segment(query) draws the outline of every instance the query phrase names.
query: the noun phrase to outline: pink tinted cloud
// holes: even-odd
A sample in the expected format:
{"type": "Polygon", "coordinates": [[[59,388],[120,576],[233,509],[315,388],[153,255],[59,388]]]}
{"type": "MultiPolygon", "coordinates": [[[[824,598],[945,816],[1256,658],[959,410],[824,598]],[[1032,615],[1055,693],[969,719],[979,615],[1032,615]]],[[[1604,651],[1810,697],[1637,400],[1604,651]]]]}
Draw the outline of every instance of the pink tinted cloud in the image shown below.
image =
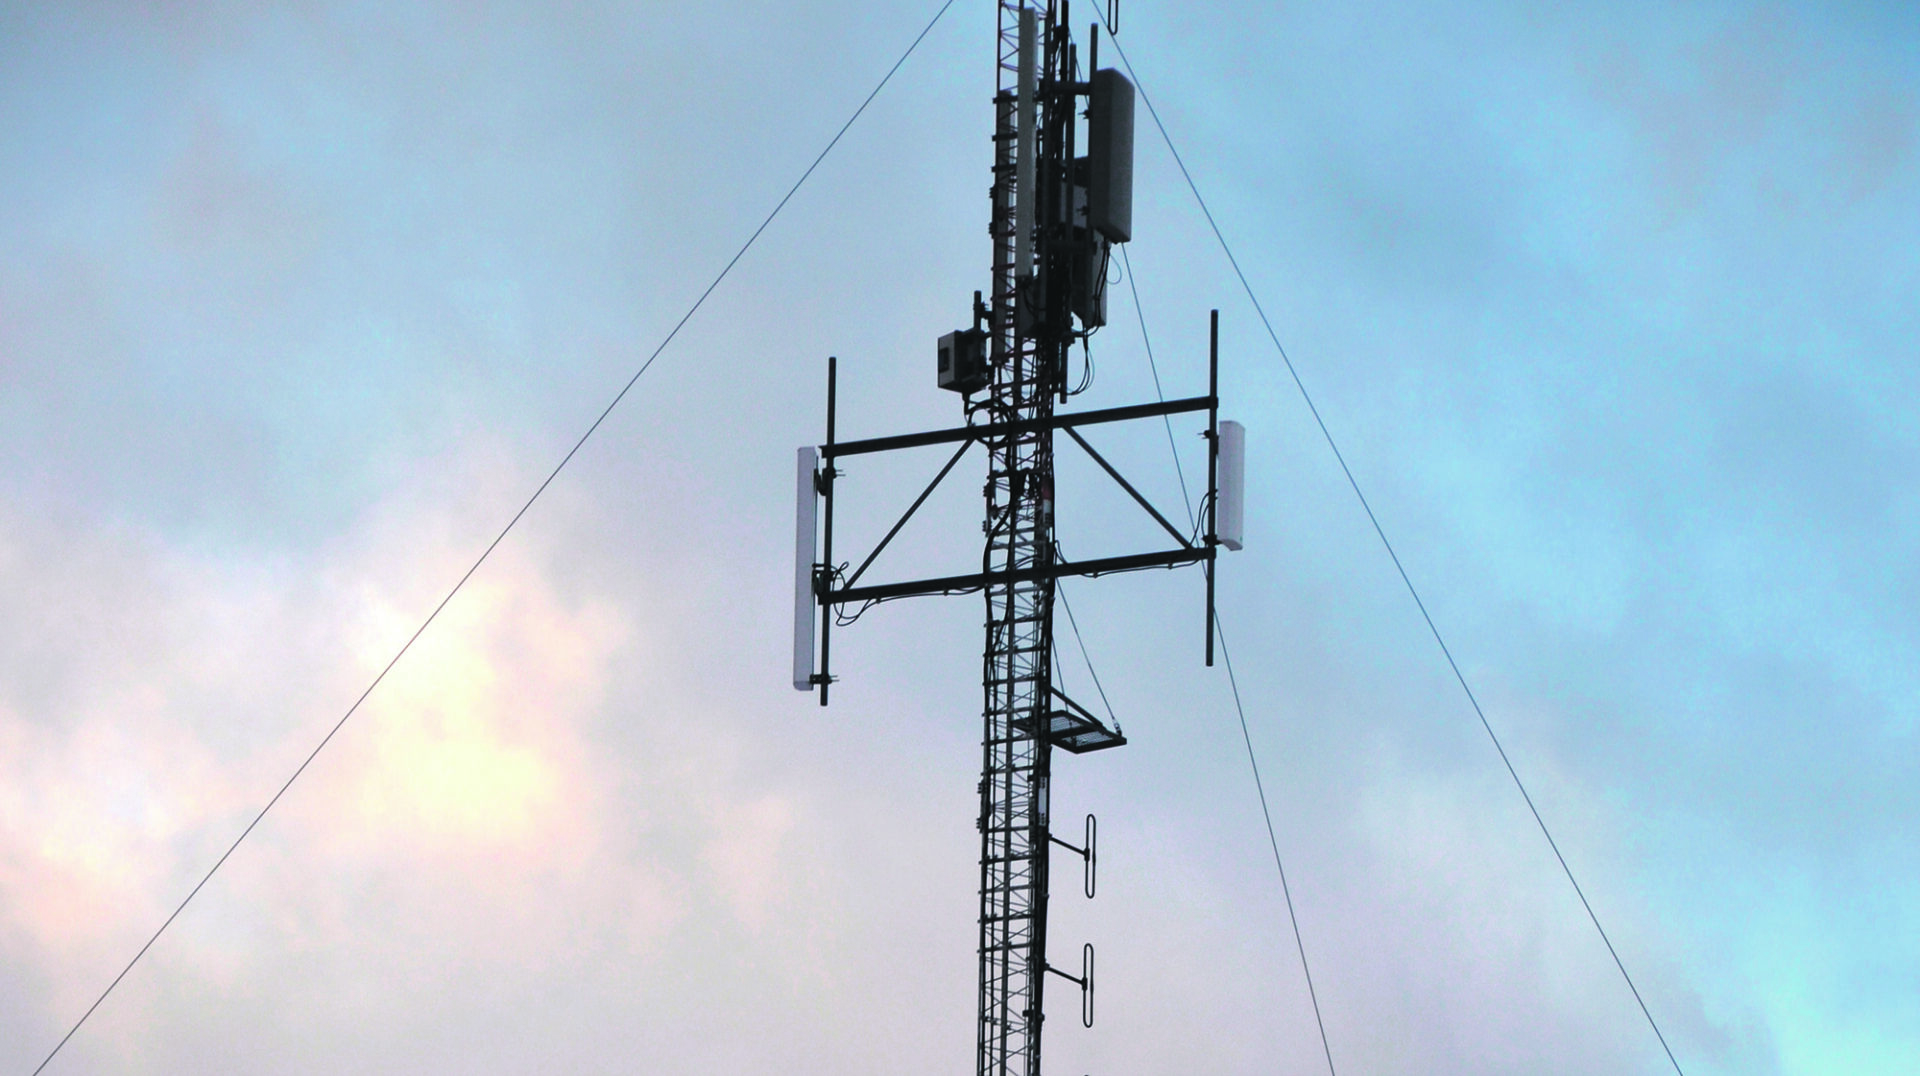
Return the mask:
{"type": "MultiPolygon", "coordinates": [[[[781,914],[820,896],[794,844],[808,809],[783,790],[747,785],[710,722],[657,690],[636,691],[662,634],[619,598],[562,584],[538,530],[501,547],[178,921],[117,1006],[143,1014],[162,997],[215,1013],[237,996],[270,1010],[310,1008],[345,1026],[473,975],[562,974],[614,960],[632,971],[658,959],[694,960],[716,931],[772,937],[819,916],[781,914]],[[660,753],[610,757],[609,723],[639,723],[660,753]]],[[[0,943],[15,989],[34,989],[50,1028],[85,1008],[404,640],[473,550],[477,518],[520,478],[510,466],[467,485],[473,500],[451,505],[411,489],[372,511],[351,542],[262,562],[215,559],[146,533],[80,540],[74,525],[0,514],[0,584],[17,593],[27,578],[53,579],[58,601],[103,613],[49,624],[42,648],[72,667],[30,698],[0,694],[0,943]],[[116,604],[139,630],[107,632],[116,604]]],[[[802,947],[832,945],[822,929],[797,929],[802,947]]]]}

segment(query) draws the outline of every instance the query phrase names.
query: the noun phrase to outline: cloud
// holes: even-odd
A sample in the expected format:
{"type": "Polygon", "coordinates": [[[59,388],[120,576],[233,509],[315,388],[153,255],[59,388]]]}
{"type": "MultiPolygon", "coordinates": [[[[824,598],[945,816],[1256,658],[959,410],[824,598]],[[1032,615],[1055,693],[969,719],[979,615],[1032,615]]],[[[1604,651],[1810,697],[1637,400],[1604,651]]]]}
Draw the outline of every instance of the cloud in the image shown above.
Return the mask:
{"type": "Polygon", "coordinates": [[[780,797],[765,796],[744,804],[730,805],[718,820],[718,839],[708,846],[703,856],[704,865],[714,874],[720,891],[739,919],[753,926],[763,926],[776,903],[792,865],[783,861],[780,853],[794,826],[792,805],[780,797]]]}
{"type": "MultiPolygon", "coordinates": [[[[1346,882],[1366,913],[1345,918],[1321,957],[1365,985],[1348,991],[1340,1022],[1363,1068],[1391,1071],[1424,1066],[1423,1059],[1446,1058],[1449,1072],[1608,1072],[1649,1070],[1664,1059],[1613,962],[1506,774],[1493,765],[1469,765],[1457,771],[1434,770],[1390,750],[1375,750],[1364,786],[1356,790],[1354,830],[1368,865],[1346,882]]],[[[1628,820],[1588,789],[1580,772],[1535,749],[1525,757],[1528,771],[1569,859],[1670,1042],[1696,1063],[1743,1072],[1769,1072],[1767,1051],[1728,1029],[1728,1013],[1710,1017],[1675,964],[1680,940],[1660,922],[1635,880],[1628,820]]]]}
{"type": "MultiPolygon", "coordinates": [[[[1879,63],[1840,14],[1622,10],[1142,8],[1127,45],[1401,554],[1487,703],[1691,1073],[1817,1055],[1816,1026],[1900,1035],[1910,1017],[1912,640],[1911,207],[1911,65],[1879,63]]],[[[58,1034],[294,768],[815,151],[918,22],[914,11],[704,7],[360,9],[323,5],[234,12],[55,10],[0,46],[0,162],[13,182],[0,236],[0,1067],[58,1034]]],[[[879,433],[954,420],[915,356],[964,309],[982,269],[991,6],[960,6],[485,569],[76,1040],[72,1071],[899,1071],[972,1049],[978,600],[887,606],[834,643],[843,686],[824,715],[783,686],[792,445],[819,436],[819,358],[840,354],[846,429],[879,433]]],[[[1467,713],[1375,541],[1152,138],[1141,144],[1142,274],[1168,386],[1198,386],[1202,310],[1224,306],[1224,385],[1256,435],[1256,544],[1223,577],[1248,704],[1289,713],[1263,762],[1338,1058],[1418,1072],[1659,1067],[1636,1009],[1467,713]]],[[[1102,1026],[1082,1037],[1057,1007],[1049,1059],[1064,1071],[1194,1067],[1261,1073],[1318,1049],[1229,710],[1200,714],[1192,579],[1130,577],[1072,592],[1132,747],[1060,769],[1058,810],[1102,812],[1101,899],[1056,901],[1055,940],[1100,945],[1102,1026]]],[[[979,503],[960,473],[902,537],[929,561],[971,550],[979,503]]],[[[1124,315],[1098,339],[1100,405],[1152,391],[1124,315]]],[[[882,532],[918,478],[862,471],[846,532],[882,532]]],[[[1136,454],[1175,496],[1157,438],[1136,454]]],[[[1115,522],[1091,503],[1072,535],[1115,522]]]]}
{"type": "MultiPolygon", "coordinates": [[[[247,995],[249,1005],[277,1012],[308,1004],[357,1020],[394,991],[439,993],[482,968],[557,975],[567,966],[683,960],[712,934],[766,933],[807,876],[790,855],[799,808],[787,793],[741,785],[724,739],[678,738],[679,703],[657,691],[633,697],[659,636],[615,595],[569,592],[538,539],[524,534],[498,552],[388,676],[163,939],[114,1004],[158,1022],[181,996],[247,995]],[[641,740],[676,741],[685,752],[614,764],[608,757],[608,721],[638,720],[641,740]],[[383,986],[346,988],[374,968],[383,986]]],[[[0,592],[21,594],[50,578],[82,616],[17,619],[3,657],[18,663],[24,639],[67,657],[67,667],[0,684],[0,948],[11,968],[0,989],[45,1019],[35,1040],[85,1007],[419,623],[473,545],[459,536],[474,509],[399,496],[373,510],[360,538],[266,564],[196,552],[129,528],[89,535],[78,523],[0,515],[0,592]],[[131,621],[126,631],[101,632],[116,615],[131,621]]],[[[513,473],[475,482],[486,494],[518,484],[513,473]]]]}

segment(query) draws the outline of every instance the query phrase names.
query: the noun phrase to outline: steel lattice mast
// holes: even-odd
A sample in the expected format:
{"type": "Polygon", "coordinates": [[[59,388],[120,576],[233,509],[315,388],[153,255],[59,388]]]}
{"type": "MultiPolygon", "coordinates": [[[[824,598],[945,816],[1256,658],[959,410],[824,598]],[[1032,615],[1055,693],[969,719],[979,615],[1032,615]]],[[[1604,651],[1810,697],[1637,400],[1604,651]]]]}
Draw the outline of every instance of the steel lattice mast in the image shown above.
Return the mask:
{"type": "MultiPolygon", "coordinates": [[[[989,298],[974,294],[973,326],[940,338],[936,382],[962,395],[967,422],[959,428],[851,441],[836,440],[837,362],[828,360],[827,442],[799,452],[794,685],[829,701],[831,632],[880,602],[911,596],[981,592],[984,598],[982,770],[978,790],[979,863],[977,1076],[1040,1076],[1045,982],[1050,973],[1079,987],[1082,1021],[1092,1027],[1092,945],[1083,945],[1078,975],[1048,964],[1047,925],[1050,848],[1056,844],[1082,858],[1087,897],[1093,896],[1094,824],[1089,815],[1082,848],[1050,832],[1049,791],[1054,747],[1079,755],[1124,745],[1126,738],[1059,690],[1052,669],[1054,592],[1058,579],[1201,563],[1207,570],[1206,625],[1211,625],[1216,546],[1238,547],[1238,427],[1217,424],[1217,375],[1204,396],[1087,411],[1069,411],[1068,350],[1103,326],[1109,246],[1131,239],[1132,86],[1117,71],[1082,69],[1067,24],[1068,0],[997,0],[996,81],[990,225],[993,258],[989,298]],[[1174,526],[1077,432],[1081,427],[1205,411],[1210,449],[1217,457],[1225,432],[1231,456],[1222,485],[1210,458],[1204,539],[1174,526]],[[986,450],[984,548],[978,573],[861,586],[863,575],[975,443],[986,450]],[[1054,448],[1063,431],[1177,543],[1171,548],[1070,562],[1061,558],[1054,531],[1054,448]],[[833,559],[836,463],[853,456],[955,444],[959,449],[856,569],[833,559]],[[1075,156],[1081,104],[1085,102],[1086,156],[1075,156]],[[816,530],[824,539],[824,556],[815,557],[816,530]]],[[[1210,367],[1217,374],[1217,331],[1210,367]]]]}
{"type": "Polygon", "coordinates": [[[1052,436],[1041,421],[1051,417],[1054,398],[1049,342],[1022,331],[1020,287],[1031,282],[1030,264],[1016,265],[1028,248],[1018,230],[1036,217],[1035,169],[1018,158],[1039,148],[1020,144],[1020,111],[1037,108],[1038,80],[1030,73],[1021,86],[1022,19],[1029,50],[1040,49],[1033,13],[1016,0],[999,0],[992,236],[994,258],[990,345],[993,371],[989,395],[974,406],[1003,421],[1030,423],[989,442],[984,571],[991,580],[985,591],[983,755],[978,826],[981,834],[977,1070],[978,1076],[1039,1076],[1045,961],[1050,750],[1043,733],[1051,682],[1053,579],[1007,582],[1018,569],[1045,566],[1052,560],[1052,436]]]}

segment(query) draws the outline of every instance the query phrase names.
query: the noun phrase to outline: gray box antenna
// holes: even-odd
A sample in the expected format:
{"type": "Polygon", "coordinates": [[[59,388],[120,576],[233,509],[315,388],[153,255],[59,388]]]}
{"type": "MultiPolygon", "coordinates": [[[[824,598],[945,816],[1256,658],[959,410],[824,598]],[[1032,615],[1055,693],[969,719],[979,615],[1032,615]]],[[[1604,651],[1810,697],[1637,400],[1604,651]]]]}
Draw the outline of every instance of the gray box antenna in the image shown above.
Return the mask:
{"type": "Polygon", "coordinates": [[[1102,69],[1092,74],[1088,108],[1088,225],[1116,244],[1128,242],[1131,237],[1131,204],[1133,149],[1134,87],[1117,69],[1102,69]]]}

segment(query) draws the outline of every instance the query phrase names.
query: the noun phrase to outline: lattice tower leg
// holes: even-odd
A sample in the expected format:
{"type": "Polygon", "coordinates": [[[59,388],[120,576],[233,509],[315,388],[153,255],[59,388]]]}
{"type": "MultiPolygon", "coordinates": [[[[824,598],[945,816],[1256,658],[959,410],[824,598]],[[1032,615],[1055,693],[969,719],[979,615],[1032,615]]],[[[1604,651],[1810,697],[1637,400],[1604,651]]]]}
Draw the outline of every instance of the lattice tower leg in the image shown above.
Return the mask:
{"type": "MultiPolygon", "coordinates": [[[[1045,738],[1051,678],[1053,584],[1049,583],[993,583],[986,588],[986,644],[983,657],[984,720],[980,819],[981,851],[977,1076],[1039,1076],[1045,957],[1050,749],[1045,738]]],[[[1048,360],[1016,324],[1015,222],[1019,200],[1034,193],[1016,190],[1015,131],[1019,3],[1000,0],[992,234],[994,254],[991,355],[995,366],[989,397],[981,403],[999,420],[1050,418],[1053,405],[1048,360]]],[[[1051,436],[1044,431],[1004,437],[989,444],[989,480],[986,489],[987,539],[983,570],[991,575],[1051,563],[1053,549],[1051,436]]]]}

